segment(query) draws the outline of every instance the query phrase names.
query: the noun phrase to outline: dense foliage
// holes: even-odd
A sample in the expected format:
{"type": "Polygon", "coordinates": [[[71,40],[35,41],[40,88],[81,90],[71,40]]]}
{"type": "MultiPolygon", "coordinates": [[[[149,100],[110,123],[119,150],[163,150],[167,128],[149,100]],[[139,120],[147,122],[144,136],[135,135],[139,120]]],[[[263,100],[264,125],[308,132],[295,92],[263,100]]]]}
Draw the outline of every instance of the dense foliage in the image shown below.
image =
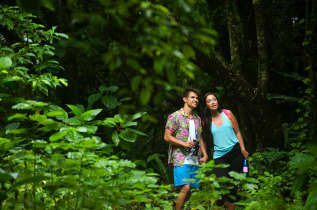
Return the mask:
{"type": "Polygon", "coordinates": [[[212,172],[214,165],[213,160],[202,166],[197,176],[201,178],[202,189],[193,192],[191,199],[186,203],[187,207],[195,209],[212,209],[220,196],[229,193],[228,189],[234,185],[239,186],[241,199],[237,204],[239,209],[315,209],[317,205],[317,148],[314,142],[316,138],[316,63],[313,58],[316,54],[315,36],[316,16],[316,2],[307,0],[300,10],[293,9],[298,2],[278,1],[196,1],[188,0],[166,1],[143,1],[139,0],[119,1],[94,0],[86,1],[37,0],[31,1],[5,1],[0,6],[0,113],[0,155],[1,209],[172,209],[176,194],[172,185],[171,171],[166,164],[167,146],[162,139],[166,116],[182,106],[179,94],[185,87],[192,86],[200,88],[202,92],[214,89],[221,99],[223,107],[229,107],[239,119],[247,148],[252,154],[250,158],[250,177],[245,177],[241,174],[231,172],[231,178],[217,179],[212,172]],[[274,20],[277,8],[281,12],[274,20]]]}

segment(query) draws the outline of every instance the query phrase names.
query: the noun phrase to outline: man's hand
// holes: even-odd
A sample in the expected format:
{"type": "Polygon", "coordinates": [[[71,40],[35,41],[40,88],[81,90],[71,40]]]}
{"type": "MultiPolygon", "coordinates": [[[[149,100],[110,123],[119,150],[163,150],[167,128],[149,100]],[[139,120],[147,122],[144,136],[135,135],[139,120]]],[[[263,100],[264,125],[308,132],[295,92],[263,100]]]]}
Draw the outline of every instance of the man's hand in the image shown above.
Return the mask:
{"type": "Polygon", "coordinates": [[[189,148],[193,148],[195,144],[195,142],[191,141],[187,141],[189,142],[183,142],[183,147],[189,148]]]}
{"type": "Polygon", "coordinates": [[[205,156],[201,158],[200,158],[199,162],[200,164],[204,164],[207,163],[208,158],[209,157],[205,156]]]}

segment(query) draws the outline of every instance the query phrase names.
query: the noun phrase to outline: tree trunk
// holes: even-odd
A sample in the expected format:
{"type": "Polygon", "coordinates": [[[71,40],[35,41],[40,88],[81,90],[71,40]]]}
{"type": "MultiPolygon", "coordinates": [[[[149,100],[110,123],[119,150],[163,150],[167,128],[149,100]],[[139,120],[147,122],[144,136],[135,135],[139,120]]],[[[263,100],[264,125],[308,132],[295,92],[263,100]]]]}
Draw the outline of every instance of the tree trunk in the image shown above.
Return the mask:
{"type": "Polygon", "coordinates": [[[230,52],[231,62],[235,71],[238,73],[242,72],[241,71],[241,58],[239,52],[240,52],[239,45],[238,36],[240,35],[237,29],[239,23],[238,22],[237,18],[235,18],[234,7],[234,2],[230,0],[226,0],[224,1],[226,14],[228,33],[229,34],[230,52]]]}
{"type": "Polygon", "coordinates": [[[261,0],[253,0],[253,6],[255,19],[256,29],[257,38],[258,56],[258,62],[257,60],[258,66],[258,70],[257,68],[258,76],[258,86],[259,90],[264,98],[267,93],[268,69],[268,55],[267,53],[265,33],[264,26],[264,18],[262,14],[263,9],[261,5],[261,0]]]}
{"type": "Polygon", "coordinates": [[[305,65],[308,72],[308,77],[310,81],[308,83],[308,89],[311,91],[309,97],[310,104],[311,108],[310,113],[311,122],[309,126],[308,139],[311,143],[316,136],[317,118],[317,111],[316,90],[315,83],[316,79],[315,76],[315,72],[316,64],[313,58],[315,53],[314,50],[315,43],[314,34],[316,24],[316,20],[317,16],[315,12],[317,12],[317,0],[306,0],[305,17],[305,32],[306,30],[304,41],[308,42],[307,43],[304,48],[305,65]]]}
{"type": "MultiPolygon", "coordinates": [[[[236,6],[234,1],[228,0],[224,1],[228,33],[229,37],[230,49],[230,55],[232,67],[237,74],[241,74],[242,67],[241,50],[239,44],[241,41],[242,33],[237,30],[242,23],[238,20],[240,19],[238,14],[236,14],[235,9],[236,6]]],[[[256,144],[252,129],[252,123],[248,113],[248,108],[241,101],[234,98],[233,100],[235,101],[239,112],[240,130],[244,133],[246,138],[244,138],[247,147],[250,151],[254,151],[256,148],[256,144]]],[[[237,113],[234,114],[237,115],[237,113]]]]}

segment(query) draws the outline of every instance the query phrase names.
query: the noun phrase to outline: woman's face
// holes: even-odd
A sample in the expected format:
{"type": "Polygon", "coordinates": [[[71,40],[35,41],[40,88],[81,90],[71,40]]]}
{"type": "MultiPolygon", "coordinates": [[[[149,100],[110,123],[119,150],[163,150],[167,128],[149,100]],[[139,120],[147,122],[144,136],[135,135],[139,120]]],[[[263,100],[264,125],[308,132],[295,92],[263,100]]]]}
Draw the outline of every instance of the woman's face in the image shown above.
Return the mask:
{"type": "Polygon", "coordinates": [[[209,110],[213,111],[217,111],[219,106],[217,98],[216,99],[215,95],[211,95],[213,94],[209,95],[206,98],[206,106],[209,110]]]}

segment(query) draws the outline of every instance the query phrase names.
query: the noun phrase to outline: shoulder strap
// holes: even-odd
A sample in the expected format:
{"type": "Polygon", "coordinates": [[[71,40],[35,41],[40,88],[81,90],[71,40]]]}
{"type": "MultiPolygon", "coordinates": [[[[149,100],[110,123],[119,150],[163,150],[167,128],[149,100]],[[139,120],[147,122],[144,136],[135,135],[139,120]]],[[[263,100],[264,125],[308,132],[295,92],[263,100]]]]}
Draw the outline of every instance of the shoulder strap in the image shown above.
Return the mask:
{"type": "Polygon", "coordinates": [[[222,109],[222,110],[228,118],[233,128],[234,128],[234,125],[232,120],[227,109],[222,109]]]}

